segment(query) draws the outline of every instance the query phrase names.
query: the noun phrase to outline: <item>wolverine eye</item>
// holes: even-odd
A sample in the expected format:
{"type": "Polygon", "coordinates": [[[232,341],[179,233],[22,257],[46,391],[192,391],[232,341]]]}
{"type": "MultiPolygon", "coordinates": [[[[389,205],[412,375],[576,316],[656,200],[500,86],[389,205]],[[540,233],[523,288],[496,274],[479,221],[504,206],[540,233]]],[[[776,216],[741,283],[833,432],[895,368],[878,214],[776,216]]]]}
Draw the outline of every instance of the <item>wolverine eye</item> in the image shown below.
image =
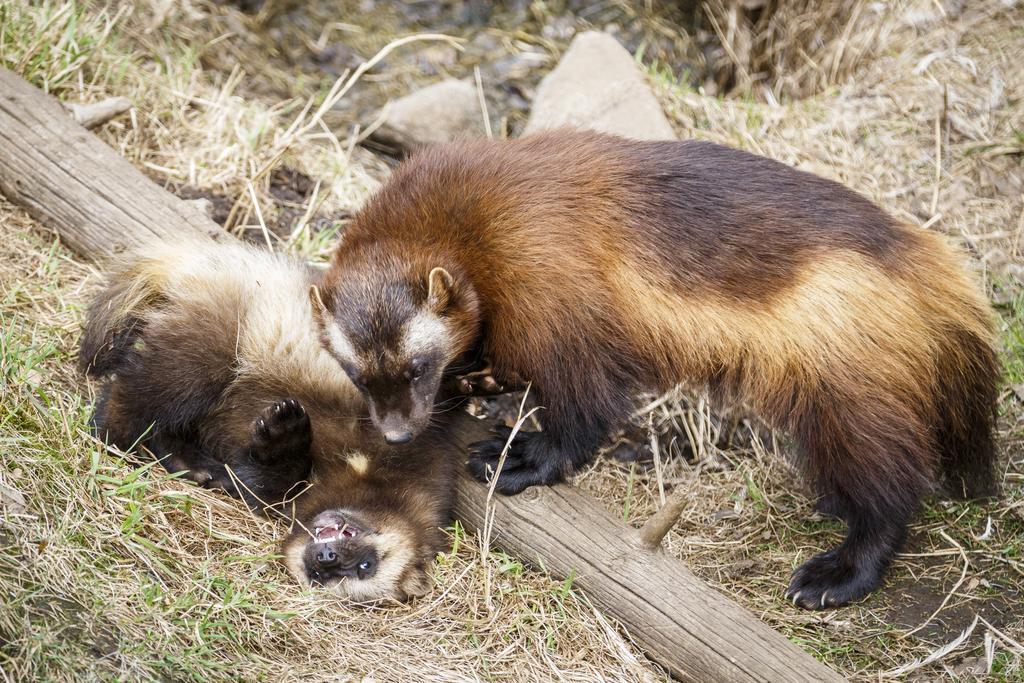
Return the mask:
{"type": "Polygon", "coordinates": [[[425,373],[429,366],[427,361],[420,359],[416,359],[411,364],[409,373],[410,377],[413,381],[420,379],[425,373]]]}

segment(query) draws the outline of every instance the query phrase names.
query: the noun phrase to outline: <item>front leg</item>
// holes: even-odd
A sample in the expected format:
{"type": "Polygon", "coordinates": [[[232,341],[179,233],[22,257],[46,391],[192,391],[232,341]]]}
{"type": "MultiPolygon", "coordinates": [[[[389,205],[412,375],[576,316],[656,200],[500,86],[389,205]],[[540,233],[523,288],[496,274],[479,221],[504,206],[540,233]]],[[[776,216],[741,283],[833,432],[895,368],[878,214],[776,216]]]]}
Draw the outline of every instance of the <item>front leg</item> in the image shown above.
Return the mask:
{"type": "Polygon", "coordinates": [[[250,428],[251,437],[250,452],[251,457],[261,464],[270,465],[288,459],[307,456],[312,442],[312,433],[310,420],[305,410],[297,399],[289,398],[274,403],[264,409],[253,421],[250,428]]]}
{"type": "Polygon", "coordinates": [[[471,453],[467,466],[471,474],[480,481],[488,484],[498,472],[497,491],[506,495],[515,495],[531,485],[552,485],[560,482],[590,460],[607,431],[599,426],[584,427],[584,422],[574,424],[570,432],[566,433],[555,423],[549,423],[543,432],[519,431],[510,445],[503,465],[499,474],[498,465],[512,429],[502,426],[495,429],[495,438],[475,443],[470,446],[471,453]]]}
{"type": "MultiPolygon", "coordinates": [[[[575,353],[571,362],[564,359],[561,351],[551,345],[549,341],[535,339],[527,346],[533,349],[529,366],[509,363],[509,371],[530,379],[536,403],[543,408],[539,414],[543,427],[542,432],[519,432],[511,444],[496,483],[496,490],[507,495],[515,494],[532,485],[550,485],[560,482],[592,459],[595,451],[613,427],[625,421],[630,411],[632,392],[629,377],[600,360],[605,356],[597,351],[575,353]]],[[[473,477],[486,482],[494,475],[509,432],[501,429],[495,438],[473,444],[467,466],[473,477]]]]}
{"type": "Polygon", "coordinates": [[[483,356],[476,362],[470,365],[460,365],[458,371],[446,374],[443,394],[447,396],[478,397],[489,397],[523,390],[527,385],[518,376],[502,377],[496,376],[490,360],[483,356]]]}
{"type": "Polygon", "coordinates": [[[237,493],[253,508],[260,509],[265,505],[272,505],[283,500],[292,488],[307,477],[311,468],[311,449],[313,434],[310,418],[298,400],[290,398],[274,402],[265,408],[252,421],[249,428],[249,441],[231,464],[238,480],[237,493]]]}

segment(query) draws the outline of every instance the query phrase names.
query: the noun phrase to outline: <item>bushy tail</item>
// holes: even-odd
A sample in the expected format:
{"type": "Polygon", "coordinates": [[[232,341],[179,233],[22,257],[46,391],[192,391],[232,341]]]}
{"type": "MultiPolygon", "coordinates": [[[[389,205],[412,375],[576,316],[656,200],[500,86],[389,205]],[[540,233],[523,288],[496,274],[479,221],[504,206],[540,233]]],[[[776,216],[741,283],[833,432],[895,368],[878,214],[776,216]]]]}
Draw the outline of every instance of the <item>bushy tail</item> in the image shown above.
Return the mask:
{"type": "Polygon", "coordinates": [[[127,351],[136,341],[142,330],[145,313],[160,301],[166,280],[167,266],[158,259],[144,257],[115,272],[109,279],[106,288],[88,308],[79,350],[79,367],[83,372],[96,377],[106,376],[116,371],[127,351]]]}
{"type": "Polygon", "coordinates": [[[994,495],[998,490],[994,436],[997,396],[1000,373],[998,357],[991,341],[970,331],[962,329],[948,335],[939,369],[938,423],[935,436],[938,447],[944,488],[952,495],[972,498],[994,495]]]}
{"type": "Polygon", "coordinates": [[[918,307],[932,333],[932,343],[935,353],[932,434],[939,457],[939,472],[943,486],[949,494],[969,498],[993,495],[998,489],[994,436],[998,391],[1001,369],[996,349],[995,316],[987,299],[965,265],[963,255],[948,244],[941,235],[912,228],[912,234],[922,247],[914,255],[913,283],[917,292],[918,307]]]}

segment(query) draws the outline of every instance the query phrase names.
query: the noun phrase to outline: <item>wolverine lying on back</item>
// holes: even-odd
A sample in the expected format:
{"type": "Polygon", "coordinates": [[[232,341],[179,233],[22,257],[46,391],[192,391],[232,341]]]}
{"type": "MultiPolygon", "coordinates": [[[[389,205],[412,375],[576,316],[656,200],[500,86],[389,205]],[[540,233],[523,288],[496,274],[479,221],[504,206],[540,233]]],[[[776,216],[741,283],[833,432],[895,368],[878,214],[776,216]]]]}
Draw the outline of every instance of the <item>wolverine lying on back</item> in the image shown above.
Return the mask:
{"type": "Polygon", "coordinates": [[[433,429],[403,450],[363,438],[364,401],[323,348],[306,294],[317,277],[299,261],[241,244],[189,244],[154,246],[113,274],[108,286],[90,307],[79,358],[83,368],[103,382],[94,422],[99,435],[126,450],[143,445],[172,470],[204,485],[239,495],[253,508],[277,505],[289,494],[298,501],[281,509],[293,520],[293,530],[282,546],[287,568],[302,584],[317,584],[355,599],[406,598],[429,588],[430,565],[446,540],[440,527],[447,522],[454,493],[455,459],[475,420],[452,413],[442,429],[433,429]]]}
{"type": "MultiPolygon", "coordinates": [[[[899,223],[865,199],[840,185],[751,154],[704,142],[634,142],[594,133],[556,131],[512,141],[481,141],[431,148],[402,165],[356,218],[342,240],[318,303],[326,307],[325,344],[368,399],[371,417],[389,443],[407,442],[428,423],[441,373],[452,360],[473,347],[492,360],[496,379],[532,381],[544,432],[518,435],[499,476],[498,490],[511,495],[530,485],[555,483],[587,461],[605,436],[628,417],[637,391],[668,388],[681,380],[706,385],[720,400],[745,403],[794,438],[807,478],[826,506],[847,521],[850,531],[841,547],[814,557],[796,572],[789,590],[795,602],[811,609],[839,605],[866,595],[878,582],[901,544],[920,495],[941,478],[956,492],[975,496],[993,490],[992,418],[998,372],[988,306],[960,265],[960,257],[937,235],[899,223]]],[[[503,438],[478,444],[469,469],[483,480],[496,466],[503,438]]]]}

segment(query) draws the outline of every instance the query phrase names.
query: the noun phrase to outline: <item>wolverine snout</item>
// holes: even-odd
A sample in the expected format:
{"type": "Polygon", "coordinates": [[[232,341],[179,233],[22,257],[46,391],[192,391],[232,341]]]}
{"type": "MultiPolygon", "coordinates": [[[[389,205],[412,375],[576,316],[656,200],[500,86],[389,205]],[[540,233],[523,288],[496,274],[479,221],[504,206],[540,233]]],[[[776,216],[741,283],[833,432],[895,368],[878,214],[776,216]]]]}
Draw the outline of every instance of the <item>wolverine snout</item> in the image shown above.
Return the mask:
{"type": "Polygon", "coordinates": [[[412,432],[407,430],[393,430],[384,432],[384,439],[389,444],[395,445],[407,443],[412,440],[412,432]]]}
{"type": "Polygon", "coordinates": [[[393,445],[403,444],[412,440],[414,433],[412,426],[408,417],[395,412],[386,414],[380,421],[379,429],[387,443],[393,445]]]}

